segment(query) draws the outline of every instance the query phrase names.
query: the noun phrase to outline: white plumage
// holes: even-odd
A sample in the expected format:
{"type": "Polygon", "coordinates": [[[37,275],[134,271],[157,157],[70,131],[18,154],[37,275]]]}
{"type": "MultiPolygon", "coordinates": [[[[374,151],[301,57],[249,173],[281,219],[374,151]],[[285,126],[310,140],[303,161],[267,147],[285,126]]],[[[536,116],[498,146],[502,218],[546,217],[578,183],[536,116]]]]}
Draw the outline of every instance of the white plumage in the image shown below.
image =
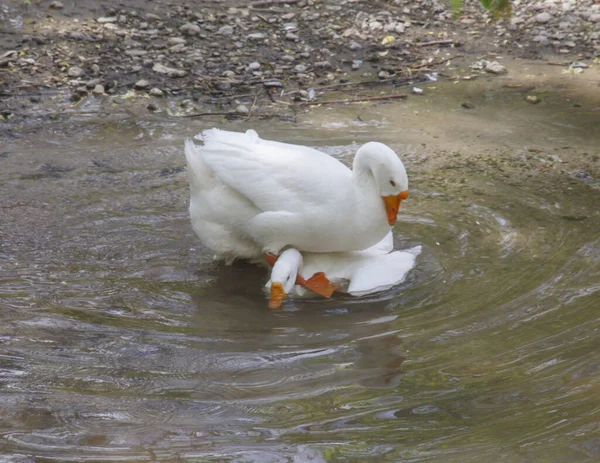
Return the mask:
{"type": "Polygon", "coordinates": [[[218,257],[231,261],[236,258],[259,259],[264,252],[278,254],[285,246],[316,253],[361,250],[378,243],[391,229],[382,197],[400,194],[408,189],[408,181],[403,164],[394,152],[387,146],[376,142],[367,143],[358,150],[351,170],[329,155],[308,147],[263,140],[252,129],[243,134],[212,129],[202,133],[204,145],[200,147],[187,139],[185,147],[190,183],[190,215],[193,228],[202,243],[215,252],[218,257]]]}

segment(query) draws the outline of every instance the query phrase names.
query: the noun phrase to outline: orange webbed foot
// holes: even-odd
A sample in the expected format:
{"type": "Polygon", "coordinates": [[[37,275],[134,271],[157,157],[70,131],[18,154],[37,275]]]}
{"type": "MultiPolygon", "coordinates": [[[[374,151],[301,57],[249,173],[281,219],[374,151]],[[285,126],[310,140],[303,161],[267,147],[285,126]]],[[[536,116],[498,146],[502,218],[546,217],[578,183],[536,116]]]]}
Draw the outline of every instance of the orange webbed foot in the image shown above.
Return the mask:
{"type": "Polygon", "coordinates": [[[280,256],[270,253],[265,253],[264,256],[265,260],[269,266],[273,267],[278,259],[279,257],[280,256]]]}
{"type": "Polygon", "coordinates": [[[316,272],[313,276],[306,280],[299,275],[297,278],[296,283],[326,298],[332,297],[333,292],[341,289],[341,287],[333,283],[327,278],[323,272],[316,272]]]}

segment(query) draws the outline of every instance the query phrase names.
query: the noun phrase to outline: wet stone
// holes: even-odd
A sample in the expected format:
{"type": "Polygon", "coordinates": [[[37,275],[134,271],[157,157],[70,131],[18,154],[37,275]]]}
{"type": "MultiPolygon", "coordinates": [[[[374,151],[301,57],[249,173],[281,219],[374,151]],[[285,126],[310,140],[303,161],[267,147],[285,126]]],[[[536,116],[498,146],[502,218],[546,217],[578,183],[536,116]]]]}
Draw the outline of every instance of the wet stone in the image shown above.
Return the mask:
{"type": "Polygon", "coordinates": [[[200,27],[198,25],[190,23],[185,24],[179,28],[180,31],[185,34],[191,36],[195,35],[199,35],[201,31],[200,27]]]}
{"type": "Polygon", "coordinates": [[[533,21],[539,24],[545,24],[549,22],[552,18],[552,15],[546,12],[542,12],[534,16],[533,21]]]}
{"type": "Polygon", "coordinates": [[[220,27],[217,33],[221,35],[229,36],[233,34],[234,30],[232,26],[227,25],[225,26],[220,27]]]}
{"type": "Polygon", "coordinates": [[[164,96],[164,92],[160,89],[156,87],[153,87],[149,92],[149,94],[156,97],[160,97],[164,96]]]}
{"type": "Polygon", "coordinates": [[[236,112],[240,114],[249,114],[249,109],[244,105],[240,105],[236,107],[236,112]]]}
{"type": "Polygon", "coordinates": [[[86,73],[85,72],[82,68],[75,66],[73,66],[69,68],[68,73],[67,73],[69,77],[78,78],[84,75],[86,73]]]}
{"type": "Polygon", "coordinates": [[[146,80],[143,79],[138,81],[134,84],[134,88],[140,90],[142,90],[148,88],[150,84],[148,84],[150,83],[146,80]]]}

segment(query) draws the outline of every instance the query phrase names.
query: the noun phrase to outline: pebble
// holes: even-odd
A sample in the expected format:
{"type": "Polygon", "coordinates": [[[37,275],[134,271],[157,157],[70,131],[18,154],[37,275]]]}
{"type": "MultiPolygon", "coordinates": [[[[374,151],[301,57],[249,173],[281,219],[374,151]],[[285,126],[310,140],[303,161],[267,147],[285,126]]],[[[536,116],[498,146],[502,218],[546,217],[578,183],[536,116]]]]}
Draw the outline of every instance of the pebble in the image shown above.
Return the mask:
{"type": "Polygon", "coordinates": [[[62,9],[64,8],[64,4],[62,2],[58,1],[53,1],[49,6],[49,8],[54,9],[62,9]]]}
{"type": "Polygon", "coordinates": [[[183,44],[184,46],[187,42],[185,38],[181,37],[171,37],[167,40],[167,44],[171,46],[176,45],[183,44]]]}
{"type": "Polygon", "coordinates": [[[589,64],[588,66],[586,63],[578,61],[574,61],[570,66],[572,68],[589,68],[589,64]]]}
{"type": "Polygon", "coordinates": [[[93,89],[96,85],[101,84],[102,80],[100,78],[96,78],[88,81],[85,86],[89,89],[93,89]]]}
{"type": "Polygon", "coordinates": [[[186,71],[173,68],[170,68],[159,63],[154,63],[152,70],[160,74],[164,74],[169,76],[170,77],[183,77],[187,75],[186,71]]]}
{"type": "Polygon", "coordinates": [[[247,37],[248,40],[262,40],[266,38],[266,34],[262,33],[251,33],[253,34],[249,34],[247,37]]]}
{"type": "Polygon", "coordinates": [[[140,90],[142,90],[148,88],[150,85],[150,83],[146,80],[143,79],[138,81],[134,84],[134,88],[140,90]]]}
{"type": "Polygon", "coordinates": [[[71,66],[68,71],[68,75],[69,77],[78,78],[84,75],[86,73],[85,72],[82,68],[75,66],[71,66]]]}
{"type": "Polygon", "coordinates": [[[240,114],[249,114],[249,109],[244,105],[238,105],[236,109],[236,112],[240,114]]]}
{"type": "Polygon", "coordinates": [[[158,111],[159,109],[158,105],[157,105],[154,103],[150,103],[147,105],[147,109],[150,111],[158,111]]]}
{"type": "Polygon", "coordinates": [[[220,28],[219,29],[217,33],[221,35],[225,35],[228,36],[232,35],[234,31],[233,27],[229,25],[225,25],[220,28]]]}
{"type": "Polygon", "coordinates": [[[74,40],[81,40],[81,41],[90,39],[88,37],[87,35],[79,31],[71,31],[69,34],[69,38],[73,39],[74,40]]]}
{"type": "Polygon", "coordinates": [[[524,99],[529,103],[533,104],[537,104],[541,101],[540,98],[535,95],[529,95],[524,99]]]}
{"type": "Polygon", "coordinates": [[[180,31],[186,35],[192,36],[200,34],[201,30],[199,26],[195,24],[190,23],[186,23],[179,28],[180,31]]]}
{"type": "Polygon", "coordinates": [[[96,84],[92,91],[95,94],[103,94],[105,93],[105,89],[103,85],[101,84],[96,84]]]}
{"type": "Polygon", "coordinates": [[[117,17],[100,17],[96,19],[97,22],[101,24],[105,24],[117,22],[117,17]]]}
{"type": "Polygon", "coordinates": [[[277,80],[271,80],[263,82],[263,86],[269,88],[282,88],[283,86],[282,82],[281,82],[277,80]]]}
{"type": "Polygon", "coordinates": [[[552,18],[552,15],[546,12],[536,14],[533,19],[535,23],[541,24],[545,24],[549,22],[552,18]]]}
{"type": "Polygon", "coordinates": [[[348,48],[353,51],[356,51],[362,49],[362,45],[355,41],[353,41],[348,44],[348,48]]]}
{"type": "Polygon", "coordinates": [[[153,87],[149,92],[149,93],[151,96],[160,97],[164,96],[164,92],[160,89],[156,87],[153,87]]]}
{"type": "Polygon", "coordinates": [[[261,66],[261,64],[257,62],[253,62],[249,64],[247,64],[249,65],[245,68],[246,72],[251,72],[259,70],[261,66]]]}
{"type": "Polygon", "coordinates": [[[303,73],[307,70],[307,66],[302,64],[299,64],[295,66],[294,69],[297,73],[303,73]]]}
{"type": "Polygon", "coordinates": [[[352,63],[352,69],[356,70],[360,68],[362,66],[363,62],[362,60],[353,60],[352,63]]]}

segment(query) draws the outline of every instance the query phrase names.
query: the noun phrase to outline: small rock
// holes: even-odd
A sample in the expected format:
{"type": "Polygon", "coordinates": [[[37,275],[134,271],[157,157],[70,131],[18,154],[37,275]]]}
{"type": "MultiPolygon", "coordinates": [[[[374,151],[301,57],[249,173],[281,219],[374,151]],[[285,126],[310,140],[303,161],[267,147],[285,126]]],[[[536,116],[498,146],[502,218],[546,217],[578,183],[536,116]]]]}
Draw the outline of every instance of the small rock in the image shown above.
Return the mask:
{"type": "Polygon", "coordinates": [[[248,65],[245,70],[247,71],[245,72],[251,72],[259,70],[261,66],[261,64],[257,62],[253,62],[249,64],[248,65]]]}
{"type": "Polygon", "coordinates": [[[331,63],[329,61],[325,60],[323,61],[319,61],[314,63],[314,65],[316,68],[325,69],[330,69],[333,67],[331,63]]]}
{"type": "Polygon", "coordinates": [[[593,14],[588,17],[588,21],[595,23],[596,23],[600,22],[600,14],[598,13],[594,13],[596,14],[593,14]]]}
{"type": "Polygon", "coordinates": [[[357,70],[362,66],[363,62],[362,60],[353,60],[352,63],[352,68],[353,70],[357,70]]]}
{"type": "Polygon", "coordinates": [[[266,34],[262,33],[253,33],[251,34],[250,34],[246,37],[250,40],[262,40],[266,38],[266,34]]]}
{"type": "Polygon", "coordinates": [[[173,68],[170,68],[159,63],[155,63],[152,69],[156,72],[160,74],[164,74],[169,76],[170,77],[183,77],[187,75],[186,71],[173,68]]]}
{"type": "Polygon", "coordinates": [[[236,112],[240,114],[249,114],[249,109],[244,105],[240,105],[236,107],[236,112]]]}
{"type": "Polygon", "coordinates": [[[186,23],[179,28],[180,31],[185,34],[191,36],[195,35],[199,35],[201,31],[200,27],[198,25],[190,23],[186,23]]]}
{"type": "Polygon", "coordinates": [[[379,79],[388,79],[390,77],[390,73],[388,71],[384,71],[382,70],[377,74],[379,79]]]}
{"type": "Polygon", "coordinates": [[[288,32],[285,37],[286,40],[294,41],[298,41],[300,39],[298,35],[294,33],[290,32],[288,32]]]}
{"type": "Polygon", "coordinates": [[[143,79],[138,81],[134,84],[134,88],[140,90],[142,90],[148,88],[150,85],[148,81],[143,79]]]}
{"type": "Polygon", "coordinates": [[[97,84],[92,91],[94,94],[98,94],[100,95],[105,93],[105,89],[103,85],[101,84],[97,84]]]}
{"type": "Polygon", "coordinates": [[[541,101],[540,98],[535,95],[527,95],[525,99],[528,103],[534,104],[538,104],[541,101]]]}
{"type": "Polygon", "coordinates": [[[88,89],[92,89],[97,85],[102,83],[102,80],[99,78],[94,78],[96,79],[92,79],[87,82],[86,81],[86,86],[88,89]]]}
{"type": "Polygon", "coordinates": [[[117,17],[99,17],[101,18],[97,18],[96,21],[101,24],[105,24],[118,22],[117,21],[117,17]]]}
{"type": "Polygon", "coordinates": [[[263,82],[263,86],[267,88],[282,88],[283,86],[282,82],[281,82],[277,80],[271,80],[263,82]]]}
{"type": "Polygon", "coordinates": [[[183,44],[185,45],[187,40],[181,37],[171,37],[167,40],[167,44],[171,46],[176,45],[183,44]]]}
{"type": "Polygon", "coordinates": [[[146,19],[152,21],[156,21],[161,20],[161,17],[158,15],[151,13],[146,13],[146,19]]]}
{"type": "Polygon", "coordinates": [[[362,45],[355,41],[353,41],[348,44],[348,48],[352,51],[356,51],[362,49],[362,45]]]}
{"type": "Polygon", "coordinates": [[[150,103],[147,105],[147,109],[150,111],[158,111],[159,109],[158,105],[157,105],[154,103],[150,103]]]}
{"type": "Polygon", "coordinates": [[[49,6],[49,8],[54,9],[62,9],[64,8],[64,4],[62,2],[54,0],[49,6]]]}
{"type": "Polygon", "coordinates": [[[413,87],[412,90],[413,93],[418,95],[423,94],[424,90],[421,88],[417,87],[413,87]]]}
{"type": "Polygon", "coordinates": [[[88,37],[83,33],[79,31],[71,31],[69,34],[69,38],[70,38],[74,40],[79,40],[81,41],[88,40],[88,37]]]}
{"type": "Polygon", "coordinates": [[[169,49],[169,52],[173,53],[177,53],[182,51],[186,48],[185,44],[178,44],[173,46],[172,45],[169,49]]]}
{"type": "Polygon", "coordinates": [[[534,22],[538,23],[539,24],[545,24],[549,22],[552,18],[552,15],[546,12],[541,12],[543,13],[539,13],[533,17],[534,22]]]}
{"type": "Polygon", "coordinates": [[[505,67],[496,61],[492,61],[494,62],[487,62],[485,66],[485,71],[489,73],[496,74],[502,74],[507,73],[507,71],[505,67]]]}
{"type": "Polygon", "coordinates": [[[91,69],[93,75],[97,75],[100,71],[100,67],[96,64],[92,64],[91,69]]]}
{"type": "Polygon", "coordinates": [[[368,28],[372,31],[380,31],[383,29],[383,25],[381,22],[377,21],[373,21],[368,24],[368,28]]]}
{"type": "Polygon", "coordinates": [[[227,25],[220,27],[217,33],[221,35],[229,36],[233,34],[234,30],[232,26],[228,25],[227,25]]]}
{"type": "Polygon", "coordinates": [[[308,67],[302,64],[299,64],[294,67],[294,70],[298,73],[304,73],[306,70],[307,68],[308,67]]]}
{"type": "Polygon", "coordinates": [[[149,93],[151,96],[160,97],[164,96],[164,92],[160,89],[156,87],[153,87],[149,92],[149,93]]]}
{"type": "Polygon", "coordinates": [[[569,66],[572,68],[590,68],[588,67],[590,66],[583,62],[575,61],[569,66]]]}
{"type": "Polygon", "coordinates": [[[467,109],[469,110],[474,108],[474,105],[464,102],[466,103],[462,103],[461,106],[462,108],[467,109]]]}
{"type": "Polygon", "coordinates": [[[67,73],[69,77],[78,78],[84,75],[86,73],[85,72],[82,68],[75,66],[73,66],[69,68],[68,73],[67,73]]]}

